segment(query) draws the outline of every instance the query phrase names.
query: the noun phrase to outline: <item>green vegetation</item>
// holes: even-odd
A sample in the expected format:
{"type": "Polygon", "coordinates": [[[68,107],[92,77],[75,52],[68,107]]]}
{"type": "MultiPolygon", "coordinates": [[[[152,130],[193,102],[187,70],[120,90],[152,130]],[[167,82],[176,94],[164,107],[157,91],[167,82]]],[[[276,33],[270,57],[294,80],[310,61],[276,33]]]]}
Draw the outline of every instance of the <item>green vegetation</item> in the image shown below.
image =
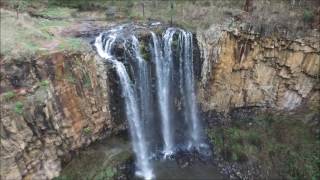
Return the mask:
{"type": "Polygon", "coordinates": [[[9,92],[5,92],[3,95],[4,99],[7,101],[13,99],[16,95],[17,94],[13,91],[7,91],[9,92]]]}
{"type": "Polygon", "coordinates": [[[18,101],[17,103],[16,101],[14,108],[14,112],[20,115],[24,112],[23,111],[24,106],[22,102],[18,101]]]}
{"type": "Polygon", "coordinates": [[[114,179],[114,177],[116,174],[117,173],[115,168],[109,167],[108,167],[104,169],[97,174],[94,179],[97,180],[110,180],[114,179]]]}
{"type": "Polygon", "coordinates": [[[149,61],[151,60],[151,56],[149,48],[146,44],[145,46],[145,43],[141,42],[143,43],[140,43],[140,51],[141,55],[144,60],[149,61]]]}
{"type": "Polygon", "coordinates": [[[1,16],[1,54],[8,58],[14,58],[19,59],[21,56],[26,57],[34,56],[38,54],[42,54],[57,50],[76,51],[80,51],[86,49],[87,47],[81,39],[72,37],[64,37],[59,33],[62,29],[66,29],[71,26],[72,26],[73,22],[71,15],[75,10],[67,8],[55,7],[48,8],[40,8],[39,12],[34,13],[59,19],[49,19],[32,17],[25,13],[20,14],[19,18],[16,18],[16,14],[11,11],[3,9],[0,10],[1,16]]]}
{"type": "Polygon", "coordinates": [[[61,175],[63,176],[59,176],[52,179],[54,180],[73,180],[67,176],[61,175]]]}
{"type": "MultiPolygon", "coordinates": [[[[117,169],[115,168],[109,167],[105,167],[107,168],[103,169],[97,173],[97,175],[92,179],[97,180],[113,180],[117,173],[117,169]]],[[[62,175],[62,176],[57,177],[52,180],[72,180],[74,179],[66,175],[62,175]]]]}
{"type": "Polygon", "coordinates": [[[85,42],[84,44],[83,40],[76,38],[65,38],[63,41],[62,39],[58,47],[61,50],[73,50],[78,51],[84,49],[81,47],[85,47],[85,42]]]}
{"type": "Polygon", "coordinates": [[[87,127],[83,128],[83,131],[85,135],[90,135],[92,133],[92,129],[90,127],[87,127]]]}
{"type": "Polygon", "coordinates": [[[35,0],[5,0],[0,3],[6,8],[1,8],[1,55],[17,59],[22,56],[27,57],[59,50],[81,51],[88,48],[80,39],[68,36],[64,36],[62,32],[69,29],[89,18],[98,20],[105,19],[106,12],[110,11],[112,17],[109,20],[118,22],[130,20],[139,21],[145,21],[149,19],[155,19],[170,23],[172,19],[173,24],[192,30],[209,28],[211,24],[229,24],[229,28],[232,28],[240,23],[235,19],[240,18],[242,22],[250,24],[255,30],[263,32],[272,32],[281,27],[285,27],[294,34],[299,30],[307,32],[310,28],[305,28],[305,22],[311,23],[315,18],[315,1],[301,1],[293,6],[290,2],[282,0],[273,0],[267,5],[263,2],[255,1],[255,7],[249,16],[243,16],[243,7],[245,0],[221,0],[211,1],[207,0],[189,1],[179,1],[175,0],[167,1],[154,0],[150,1],[130,0],[89,0],[51,0],[47,1],[35,0]],[[144,8],[144,14],[141,12],[144,8]]]}
{"type": "Polygon", "coordinates": [[[179,47],[179,37],[176,33],[173,37],[172,42],[172,49],[177,50],[179,47]]]}
{"type": "Polygon", "coordinates": [[[40,87],[47,88],[48,87],[50,83],[49,80],[43,80],[39,82],[40,87]]]}
{"type": "Polygon", "coordinates": [[[256,159],[266,169],[271,169],[271,174],[275,173],[281,177],[287,179],[320,179],[320,155],[318,150],[320,149],[320,139],[310,130],[312,128],[299,119],[289,116],[261,115],[253,118],[235,120],[230,126],[218,127],[207,130],[208,135],[214,145],[215,152],[221,155],[226,160],[231,162],[236,161],[240,163],[254,162],[256,159]]]}
{"type": "Polygon", "coordinates": [[[70,73],[66,74],[66,77],[65,77],[68,82],[74,84],[76,83],[76,79],[72,73],[70,73]]]}
{"type": "Polygon", "coordinates": [[[12,8],[13,9],[15,9],[16,13],[16,18],[19,18],[19,13],[25,10],[29,4],[29,0],[11,0],[8,2],[8,6],[12,8]]]}
{"type": "Polygon", "coordinates": [[[248,160],[248,156],[253,156],[257,155],[259,148],[261,148],[261,139],[260,135],[256,132],[252,131],[248,131],[240,129],[234,128],[229,128],[224,131],[223,133],[221,129],[215,130],[212,134],[212,131],[209,135],[213,142],[217,142],[215,144],[218,151],[229,161],[231,160],[234,161],[244,162],[248,160]],[[226,142],[225,143],[226,140],[228,146],[224,147],[226,142]],[[224,135],[225,137],[221,136],[224,135]]]}
{"type": "Polygon", "coordinates": [[[304,10],[303,17],[304,22],[305,22],[309,23],[313,21],[314,17],[314,15],[312,11],[308,10],[304,10]]]}
{"type": "Polygon", "coordinates": [[[87,179],[96,180],[108,180],[115,179],[121,172],[116,168],[121,164],[127,161],[132,158],[132,154],[129,142],[121,138],[112,138],[108,139],[105,139],[99,142],[93,144],[83,150],[79,152],[79,155],[75,156],[70,163],[68,163],[64,169],[62,169],[61,175],[54,180],[71,180],[75,179],[80,180],[89,180],[87,179]]]}
{"type": "Polygon", "coordinates": [[[90,88],[92,84],[91,85],[91,80],[89,74],[87,73],[85,73],[83,80],[83,86],[86,88],[90,88]]]}
{"type": "Polygon", "coordinates": [[[51,7],[49,6],[48,8],[44,9],[38,13],[41,15],[54,18],[68,18],[72,16],[72,14],[77,10],[73,9],[64,7],[51,6],[51,7]]]}

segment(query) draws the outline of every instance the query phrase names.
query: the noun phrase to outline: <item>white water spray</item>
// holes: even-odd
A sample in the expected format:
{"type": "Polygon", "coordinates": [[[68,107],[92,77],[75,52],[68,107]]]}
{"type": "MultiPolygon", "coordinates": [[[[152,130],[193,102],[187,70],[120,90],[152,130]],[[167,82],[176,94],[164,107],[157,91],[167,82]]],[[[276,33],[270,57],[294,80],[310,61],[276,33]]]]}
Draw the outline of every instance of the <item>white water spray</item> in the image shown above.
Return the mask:
{"type": "Polygon", "coordinates": [[[119,77],[122,90],[123,97],[125,98],[125,103],[126,113],[129,124],[130,132],[132,139],[133,150],[134,150],[136,157],[137,170],[136,173],[137,175],[142,177],[145,179],[151,179],[154,177],[152,168],[150,162],[149,157],[148,146],[146,145],[146,141],[144,136],[143,127],[139,111],[137,100],[137,96],[133,85],[131,81],[124,65],[122,62],[116,60],[113,56],[111,50],[114,43],[117,37],[117,30],[112,32],[106,32],[110,34],[102,34],[95,40],[95,45],[100,56],[110,61],[114,66],[119,77]],[[105,45],[101,42],[105,41],[105,45]]]}

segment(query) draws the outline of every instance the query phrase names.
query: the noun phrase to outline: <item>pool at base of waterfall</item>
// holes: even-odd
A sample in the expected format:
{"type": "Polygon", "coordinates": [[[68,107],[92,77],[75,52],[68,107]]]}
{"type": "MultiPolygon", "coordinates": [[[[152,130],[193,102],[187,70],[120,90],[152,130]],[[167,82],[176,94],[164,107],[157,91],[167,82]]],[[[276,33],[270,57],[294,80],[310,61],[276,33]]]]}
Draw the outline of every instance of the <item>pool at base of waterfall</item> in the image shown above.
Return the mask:
{"type": "MultiPolygon", "coordinates": [[[[135,169],[132,150],[131,149],[130,143],[126,138],[120,137],[111,137],[95,143],[77,153],[63,168],[60,176],[54,179],[59,180],[67,180],[71,179],[84,180],[90,179],[95,180],[109,179],[134,180],[140,180],[141,178],[134,176],[135,169]]],[[[217,180],[226,179],[219,172],[216,166],[212,164],[210,160],[200,160],[196,154],[188,153],[177,153],[174,158],[165,160],[161,159],[152,160],[155,180],[205,180],[209,179],[217,180]]]]}
{"type": "Polygon", "coordinates": [[[161,160],[154,163],[154,168],[155,172],[154,172],[157,180],[210,180],[208,179],[215,180],[219,180],[226,179],[219,172],[216,166],[213,165],[208,163],[202,162],[195,162],[190,164],[185,167],[182,166],[187,164],[185,164],[179,165],[176,160],[169,160],[161,161],[161,160]]]}

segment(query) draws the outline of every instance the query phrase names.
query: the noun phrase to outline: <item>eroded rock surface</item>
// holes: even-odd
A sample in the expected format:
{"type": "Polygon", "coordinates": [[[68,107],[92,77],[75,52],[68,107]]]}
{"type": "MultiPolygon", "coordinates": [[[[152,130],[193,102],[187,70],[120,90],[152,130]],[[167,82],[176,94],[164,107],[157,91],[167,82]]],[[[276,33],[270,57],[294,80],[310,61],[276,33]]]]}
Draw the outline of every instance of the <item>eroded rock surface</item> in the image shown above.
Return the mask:
{"type": "Polygon", "coordinates": [[[106,69],[100,58],[93,54],[80,54],[56,53],[39,59],[21,60],[13,60],[10,62],[2,62],[1,69],[1,75],[2,79],[1,84],[1,121],[0,125],[1,129],[1,179],[50,179],[60,174],[62,159],[68,156],[71,152],[88,145],[92,142],[109,134],[117,131],[123,127],[124,125],[112,119],[110,107],[110,88],[108,82],[106,69]]]}
{"type": "Polygon", "coordinates": [[[292,110],[304,104],[309,103],[315,104],[319,102],[319,79],[318,81],[320,62],[320,50],[319,41],[315,40],[306,42],[303,40],[298,40],[294,41],[290,40],[264,37],[263,39],[257,35],[253,34],[238,33],[223,31],[217,36],[210,35],[215,29],[211,29],[198,35],[198,42],[201,50],[203,62],[202,69],[202,75],[198,90],[199,92],[198,97],[203,110],[205,111],[214,110],[221,112],[228,112],[231,108],[246,107],[264,107],[279,110],[292,110]]]}

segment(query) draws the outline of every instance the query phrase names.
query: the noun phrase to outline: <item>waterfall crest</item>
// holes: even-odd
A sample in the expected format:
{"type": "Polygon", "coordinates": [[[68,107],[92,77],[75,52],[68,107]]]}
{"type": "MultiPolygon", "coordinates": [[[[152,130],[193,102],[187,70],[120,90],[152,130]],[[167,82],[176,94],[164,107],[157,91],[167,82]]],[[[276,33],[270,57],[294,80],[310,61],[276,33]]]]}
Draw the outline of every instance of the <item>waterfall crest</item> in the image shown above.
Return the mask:
{"type": "Polygon", "coordinates": [[[96,38],[95,45],[98,54],[112,64],[119,78],[130,133],[132,141],[132,145],[136,160],[136,175],[143,177],[145,179],[151,179],[154,177],[151,157],[159,151],[165,158],[169,157],[179,150],[198,150],[204,143],[200,120],[199,121],[194,84],[193,59],[193,50],[192,33],[178,28],[168,28],[161,34],[155,32],[140,26],[132,25],[121,25],[113,28],[107,31],[102,33],[96,38]],[[123,48],[125,58],[119,58],[114,52],[120,43],[123,48]],[[140,40],[137,32],[142,29],[149,34],[140,40]],[[181,130],[183,139],[177,138],[181,130]],[[181,102],[181,107],[178,108],[176,102],[181,102]],[[153,55],[150,57],[142,53],[149,53],[153,55]],[[159,134],[161,138],[155,137],[159,134]],[[146,51],[147,48],[148,52],[142,52],[142,50],[146,51]]]}
{"type": "Polygon", "coordinates": [[[116,60],[112,54],[111,50],[114,43],[117,37],[117,31],[110,31],[112,32],[103,33],[95,40],[95,45],[100,56],[110,61],[114,66],[119,77],[122,90],[122,94],[125,100],[125,104],[126,114],[128,120],[134,153],[136,154],[136,159],[137,169],[136,174],[146,179],[151,179],[154,177],[150,163],[149,156],[148,147],[146,144],[146,140],[144,136],[143,129],[143,123],[141,120],[141,114],[139,113],[139,109],[137,99],[136,91],[129,76],[123,63],[116,60]]]}

